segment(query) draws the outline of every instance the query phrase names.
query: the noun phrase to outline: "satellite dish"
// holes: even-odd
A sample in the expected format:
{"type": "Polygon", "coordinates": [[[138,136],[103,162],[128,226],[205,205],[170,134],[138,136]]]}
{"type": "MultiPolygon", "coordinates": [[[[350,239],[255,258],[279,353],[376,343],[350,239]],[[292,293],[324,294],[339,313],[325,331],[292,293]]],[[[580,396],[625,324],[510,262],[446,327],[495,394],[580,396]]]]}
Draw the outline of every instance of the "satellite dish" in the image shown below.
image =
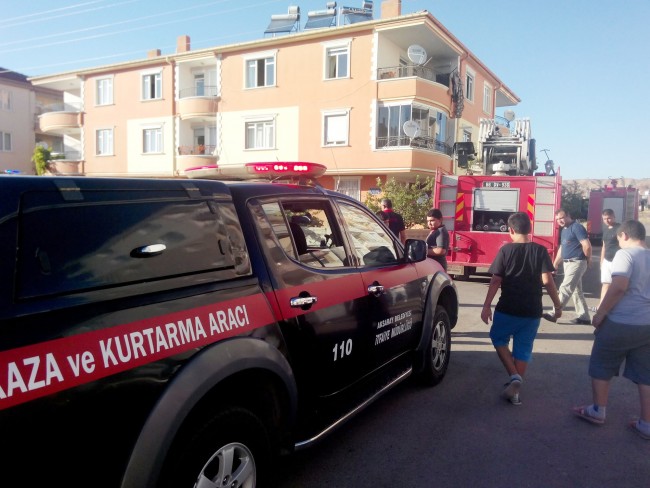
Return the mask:
{"type": "Polygon", "coordinates": [[[411,139],[418,136],[420,132],[420,127],[418,123],[412,120],[407,120],[403,125],[403,130],[406,135],[411,139]]]}
{"type": "Polygon", "coordinates": [[[417,65],[421,65],[425,63],[427,59],[427,54],[425,49],[421,45],[413,44],[408,47],[407,54],[410,61],[417,65]]]}
{"type": "Polygon", "coordinates": [[[504,118],[509,121],[513,121],[515,118],[515,114],[513,110],[508,110],[504,111],[504,118]]]}

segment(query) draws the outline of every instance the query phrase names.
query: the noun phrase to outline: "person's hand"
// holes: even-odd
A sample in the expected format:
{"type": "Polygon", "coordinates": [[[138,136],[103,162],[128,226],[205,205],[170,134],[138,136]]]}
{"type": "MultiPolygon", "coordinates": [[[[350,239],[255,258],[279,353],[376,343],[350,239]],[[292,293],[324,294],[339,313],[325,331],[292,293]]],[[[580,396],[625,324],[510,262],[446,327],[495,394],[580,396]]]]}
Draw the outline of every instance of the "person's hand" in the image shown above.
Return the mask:
{"type": "Polygon", "coordinates": [[[592,318],[591,321],[593,326],[597,329],[599,328],[599,327],[602,323],[604,319],[604,315],[601,314],[597,312],[592,318]]]}
{"type": "Polygon", "coordinates": [[[562,315],[562,307],[554,307],[554,316],[556,319],[561,317],[562,315]]]}
{"type": "Polygon", "coordinates": [[[481,318],[484,323],[487,324],[492,320],[492,315],[491,306],[489,305],[484,305],[482,310],[481,313],[481,318]]]}

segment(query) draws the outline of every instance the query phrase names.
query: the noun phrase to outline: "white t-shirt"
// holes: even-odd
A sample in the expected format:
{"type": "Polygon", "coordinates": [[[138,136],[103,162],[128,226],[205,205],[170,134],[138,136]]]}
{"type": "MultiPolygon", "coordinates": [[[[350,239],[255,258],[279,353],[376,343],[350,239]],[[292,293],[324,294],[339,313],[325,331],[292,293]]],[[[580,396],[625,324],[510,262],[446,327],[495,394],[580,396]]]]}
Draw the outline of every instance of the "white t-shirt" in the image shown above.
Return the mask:
{"type": "Polygon", "coordinates": [[[612,276],[626,276],[629,280],[628,289],[624,295],[608,314],[608,318],[617,323],[631,325],[650,325],[650,249],[639,247],[621,249],[617,251],[612,262],[612,276]]]}

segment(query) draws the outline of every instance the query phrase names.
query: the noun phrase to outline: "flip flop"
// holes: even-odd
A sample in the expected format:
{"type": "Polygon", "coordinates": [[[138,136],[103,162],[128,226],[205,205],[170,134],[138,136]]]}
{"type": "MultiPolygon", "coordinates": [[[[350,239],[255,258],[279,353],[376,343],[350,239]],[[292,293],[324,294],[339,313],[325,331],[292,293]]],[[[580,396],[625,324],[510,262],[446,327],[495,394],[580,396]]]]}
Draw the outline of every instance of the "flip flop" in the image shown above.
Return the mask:
{"type": "Polygon", "coordinates": [[[650,440],[650,435],[647,434],[640,430],[638,426],[638,420],[637,419],[633,420],[632,420],[628,423],[628,427],[638,435],[642,438],[646,440],[650,440]]]}
{"type": "Polygon", "coordinates": [[[593,416],[588,413],[589,405],[573,407],[572,412],[577,416],[593,424],[598,425],[603,425],[605,422],[605,420],[593,416]]]}

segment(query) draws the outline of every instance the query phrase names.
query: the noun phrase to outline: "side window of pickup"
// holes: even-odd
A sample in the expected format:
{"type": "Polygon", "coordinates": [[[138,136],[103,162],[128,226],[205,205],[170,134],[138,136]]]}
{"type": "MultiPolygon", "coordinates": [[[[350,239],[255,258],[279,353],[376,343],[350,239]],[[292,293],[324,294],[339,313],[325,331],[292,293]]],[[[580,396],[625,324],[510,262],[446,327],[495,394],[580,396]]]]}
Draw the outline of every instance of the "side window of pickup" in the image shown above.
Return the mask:
{"type": "Polygon", "coordinates": [[[341,201],[340,200],[339,206],[347,226],[358,261],[364,266],[377,266],[394,264],[398,262],[398,255],[393,237],[387,233],[385,229],[366,212],[356,207],[341,201]]]}
{"type": "Polygon", "coordinates": [[[281,247],[287,255],[307,266],[318,268],[333,268],[346,266],[349,261],[333,216],[329,202],[325,201],[307,202],[292,202],[271,202],[262,204],[262,208],[270,224],[281,247]]]}
{"type": "Polygon", "coordinates": [[[250,273],[250,266],[240,228],[230,225],[235,213],[232,203],[189,198],[181,192],[154,199],[150,192],[131,191],[128,196],[116,191],[105,191],[103,196],[88,190],[78,202],[58,201],[55,194],[32,192],[24,195],[21,205],[17,271],[17,298],[25,298],[72,293],[194,275],[200,280],[211,279],[228,279],[250,273]],[[50,225],[53,221],[65,225],[50,225]]]}

